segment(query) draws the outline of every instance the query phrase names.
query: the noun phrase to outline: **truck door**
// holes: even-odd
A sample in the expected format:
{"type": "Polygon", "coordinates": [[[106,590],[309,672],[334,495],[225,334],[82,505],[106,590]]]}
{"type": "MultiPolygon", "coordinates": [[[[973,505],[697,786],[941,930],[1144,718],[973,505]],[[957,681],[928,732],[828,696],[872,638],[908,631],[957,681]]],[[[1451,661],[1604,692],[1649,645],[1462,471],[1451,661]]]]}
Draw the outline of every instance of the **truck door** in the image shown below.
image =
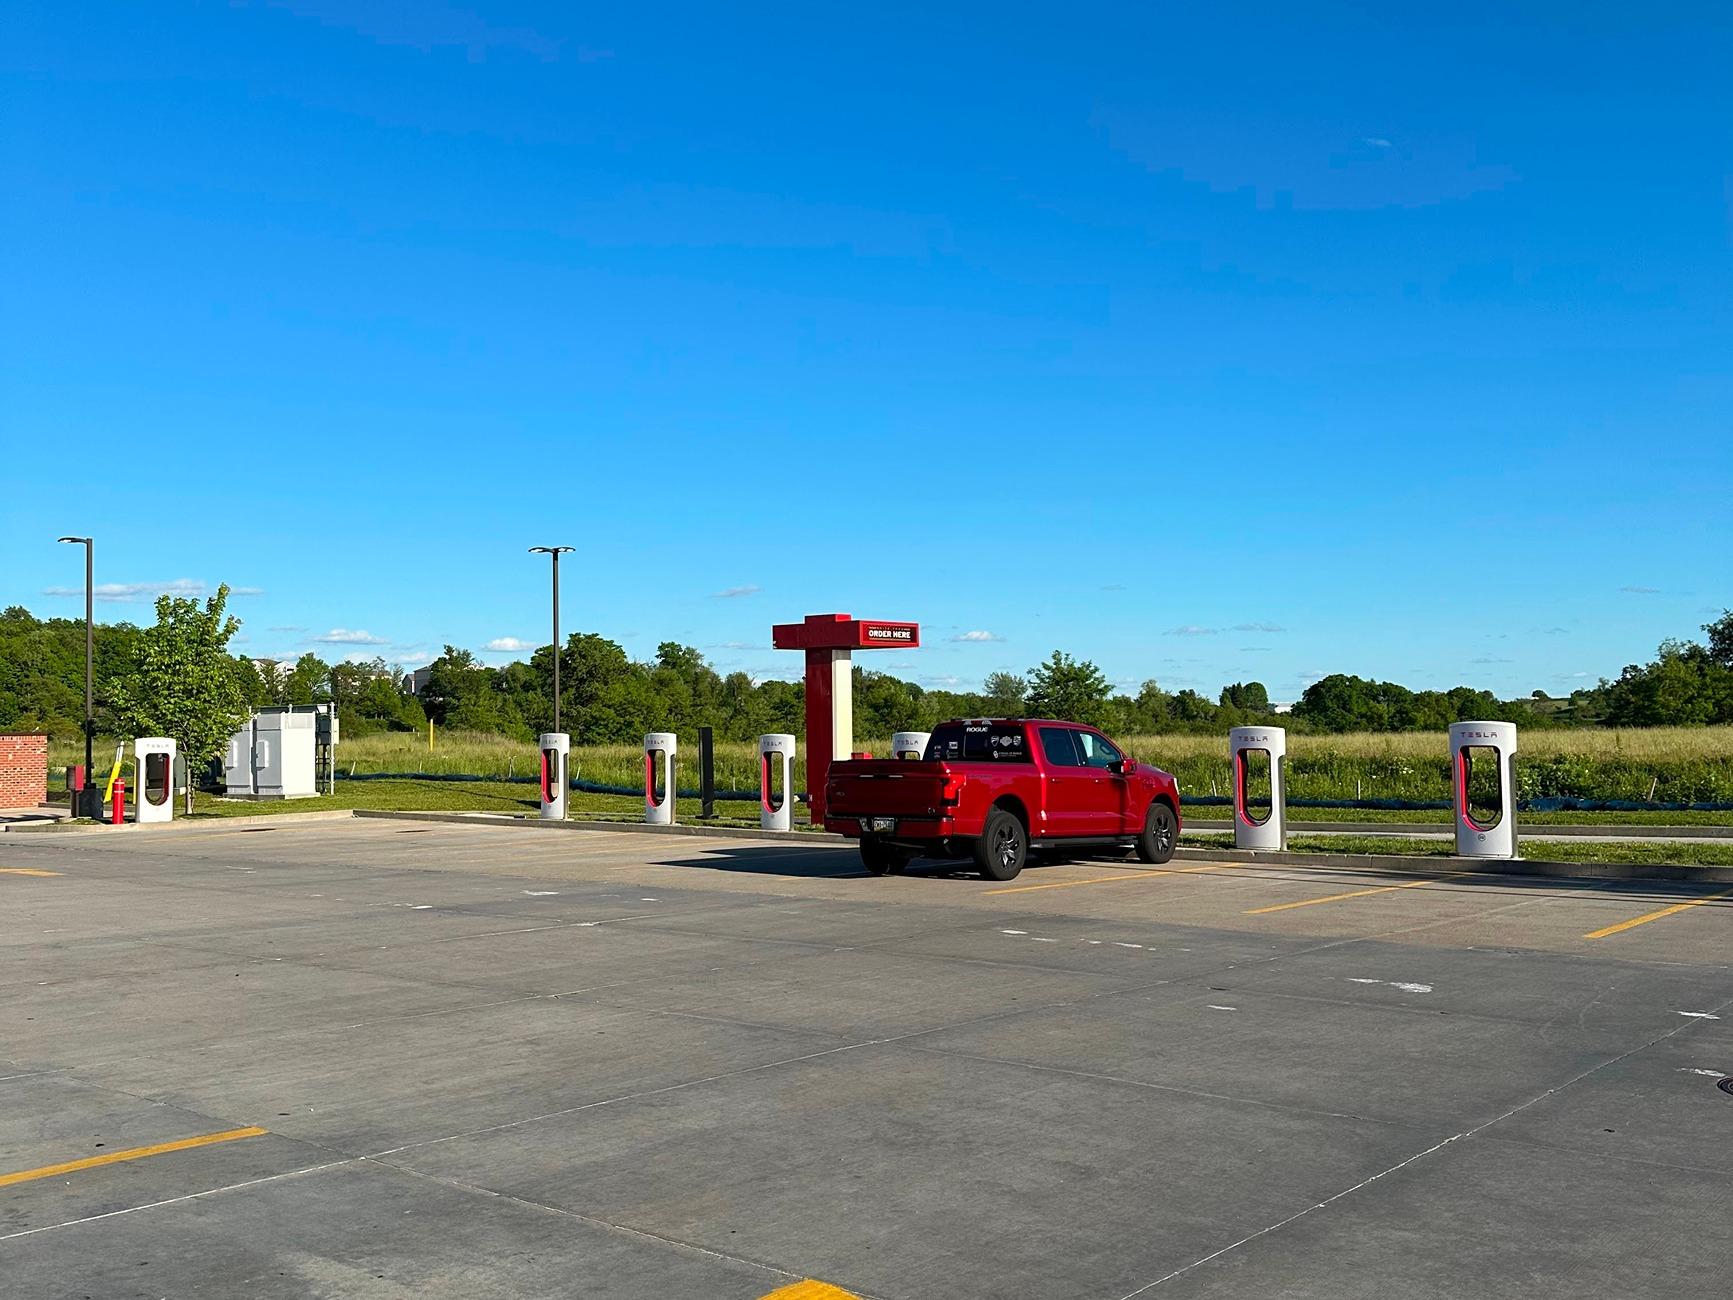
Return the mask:
{"type": "Polygon", "coordinates": [[[1086,810],[1091,802],[1093,774],[1085,767],[1075,731],[1070,728],[1057,726],[1040,726],[1038,730],[1045,766],[1044,778],[1046,789],[1045,808],[1047,833],[1054,836],[1073,837],[1095,833],[1084,829],[1088,821],[1086,810]]]}
{"type": "Polygon", "coordinates": [[[1141,830],[1141,826],[1133,826],[1130,806],[1131,784],[1111,769],[1123,756],[1117,748],[1098,733],[1085,729],[1074,733],[1090,779],[1085,789],[1085,802],[1080,812],[1087,829],[1078,833],[1090,835],[1116,835],[1141,830]]]}

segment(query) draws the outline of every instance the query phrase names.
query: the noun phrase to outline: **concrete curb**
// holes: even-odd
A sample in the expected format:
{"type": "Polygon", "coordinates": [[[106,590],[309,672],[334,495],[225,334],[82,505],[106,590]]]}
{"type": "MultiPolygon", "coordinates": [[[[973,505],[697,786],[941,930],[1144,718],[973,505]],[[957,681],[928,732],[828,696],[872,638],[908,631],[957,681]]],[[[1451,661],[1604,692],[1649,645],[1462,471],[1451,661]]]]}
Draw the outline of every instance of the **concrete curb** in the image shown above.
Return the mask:
{"type": "MultiPolygon", "coordinates": [[[[1609,839],[1661,840],[1693,838],[1733,840],[1733,825],[1687,825],[1677,826],[1620,824],[1530,823],[1518,820],[1520,840],[1590,837],[1609,839]]],[[[1453,831],[1452,823],[1317,822],[1290,821],[1287,828],[1291,836],[1311,833],[1450,837],[1453,831]]],[[[1185,820],[1186,829],[1204,832],[1230,832],[1234,829],[1231,820],[1185,820]]]]}
{"type": "MultiPolygon", "coordinates": [[[[1733,883],[1733,866],[1695,866],[1684,864],[1568,863],[1524,859],[1496,860],[1438,856],[1264,852],[1229,849],[1179,848],[1175,860],[1237,862],[1423,875],[1436,873],[1665,882],[1733,883]]],[[[531,830],[606,831],[636,834],[808,843],[830,847],[851,845],[849,838],[825,832],[768,832],[746,828],[684,825],[660,826],[626,822],[569,820],[565,822],[459,813],[354,810],[353,816],[360,818],[514,827],[531,830]]]]}
{"type": "Polygon", "coordinates": [[[187,820],[178,817],[170,823],[145,823],[127,822],[119,826],[104,823],[98,824],[68,819],[0,826],[3,832],[66,835],[85,835],[127,833],[170,834],[248,826],[294,824],[298,822],[322,822],[350,818],[353,810],[322,810],[307,812],[187,820]]]}
{"type": "Polygon", "coordinates": [[[544,821],[538,818],[452,812],[364,810],[358,809],[351,814],[356,818],[436,822],[486,826],[501,826],[534,831],[604,831],[665,836],[749,839],[774,842],[794,842],[824,845],[845,845],[853,842],[846,837],[826,832],[776,832],[746,827],[694,825],[690,824],[656,825],[635,822],[571,819],[564,821],[544,821]]]}

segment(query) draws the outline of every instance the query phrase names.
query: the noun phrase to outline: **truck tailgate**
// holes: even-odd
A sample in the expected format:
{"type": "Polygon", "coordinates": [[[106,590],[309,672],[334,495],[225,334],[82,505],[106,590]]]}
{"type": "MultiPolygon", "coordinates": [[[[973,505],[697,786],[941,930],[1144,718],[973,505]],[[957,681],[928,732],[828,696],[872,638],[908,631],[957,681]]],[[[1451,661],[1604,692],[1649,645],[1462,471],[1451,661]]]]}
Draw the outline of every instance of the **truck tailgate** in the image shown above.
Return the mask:
{"type": "Polygon", "coordinates": [[[954,810],[944,802],[952,776],[946,763],[908,760],[851,760],[832,765],[827,786],[826,815],[851,817],[868,816],[889,816],[909,818],[937,818],[954,810]]]}

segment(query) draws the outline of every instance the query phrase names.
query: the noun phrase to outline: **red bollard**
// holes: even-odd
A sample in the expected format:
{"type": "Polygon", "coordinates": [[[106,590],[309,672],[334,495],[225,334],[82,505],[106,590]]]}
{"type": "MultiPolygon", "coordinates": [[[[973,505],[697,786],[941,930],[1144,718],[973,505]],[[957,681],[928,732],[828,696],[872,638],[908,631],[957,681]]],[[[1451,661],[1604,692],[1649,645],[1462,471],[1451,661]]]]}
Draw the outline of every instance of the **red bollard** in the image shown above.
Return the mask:
{"type": "Polygon", "coordinates": [[[125,799],[126,789],[124,780],[117,780],[114,785],[111,815],[111,824],[116,825],[124,824],[125,818],[125,799]]]}

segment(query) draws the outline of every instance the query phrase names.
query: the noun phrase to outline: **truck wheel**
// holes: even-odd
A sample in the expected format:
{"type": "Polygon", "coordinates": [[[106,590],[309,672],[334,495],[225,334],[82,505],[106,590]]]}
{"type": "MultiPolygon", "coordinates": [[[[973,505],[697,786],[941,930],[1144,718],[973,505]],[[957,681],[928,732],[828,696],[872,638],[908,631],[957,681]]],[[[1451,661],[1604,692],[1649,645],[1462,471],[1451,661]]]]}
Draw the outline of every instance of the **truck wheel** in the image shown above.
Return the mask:
{"type": "Polygon", "coordinates": [[[1016,877],[1024,866],[1028,849],[1027,834],[1020,820],[1009,811],[999,808],[989,814],[980,837],[974,845],[974,859],[983,876],[993,881],[1007,881],[1016,877]]]}
{"type": "Polygon", "coordinates": [[[860,843],[860,855],[864,867],[874,875],[900,875],[914,856],[903,850],[874,839],[863,838],[860,843]]]}
{"type": "Polygon", "coordinates": [[[1177,844],[1177,837],[1174,814],[1167,804],[1158,800],[1150,805],[1146,818],[1144,828],[1137,841],[1137,854],[1144,863],[1161,864],[1171,861],[1177,844]]]}

